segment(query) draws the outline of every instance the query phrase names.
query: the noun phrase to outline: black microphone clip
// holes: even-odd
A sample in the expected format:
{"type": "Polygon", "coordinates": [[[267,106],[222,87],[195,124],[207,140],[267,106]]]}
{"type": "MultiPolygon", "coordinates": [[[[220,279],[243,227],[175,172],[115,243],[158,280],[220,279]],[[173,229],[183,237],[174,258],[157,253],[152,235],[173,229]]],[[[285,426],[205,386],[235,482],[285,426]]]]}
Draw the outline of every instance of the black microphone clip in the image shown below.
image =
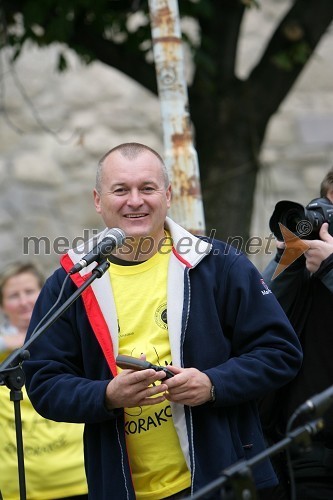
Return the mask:
{"type": "Polygon", "coordinates": [[[320,393],[315,395],[306,401],[299,407],[297,409],[294,413],[294,417],[298,417],[302,415],[313,415],[316,417],[321,417],[329,408],[333,403],[333,386],[330,386],[325,390],[320,393]]]}

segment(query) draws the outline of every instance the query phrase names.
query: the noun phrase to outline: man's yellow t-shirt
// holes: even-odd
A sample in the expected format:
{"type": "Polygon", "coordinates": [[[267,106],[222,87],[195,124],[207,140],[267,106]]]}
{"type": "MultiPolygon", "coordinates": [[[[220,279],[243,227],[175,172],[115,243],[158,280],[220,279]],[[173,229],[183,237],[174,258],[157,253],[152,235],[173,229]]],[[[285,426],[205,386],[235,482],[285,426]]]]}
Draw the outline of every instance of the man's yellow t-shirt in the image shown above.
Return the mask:
{"type": "MultiPolygon", "coordinates": [[[[148,361],[164,366],[171,362],[171,358],[167,322],[167,272],[170,253],[159,252],[146,262],[136,265],[126,266],[111,264],[109,271],[117,309],[119,340],[119,353],[139,357],[144,352],[148,361]]],[[[137,500],[157,500],[174,494],[190,486],[190,476],[172,419],[170,403],[166,401],[157,405],[125,409],[125,428],[128,452],[137,500]]]]}

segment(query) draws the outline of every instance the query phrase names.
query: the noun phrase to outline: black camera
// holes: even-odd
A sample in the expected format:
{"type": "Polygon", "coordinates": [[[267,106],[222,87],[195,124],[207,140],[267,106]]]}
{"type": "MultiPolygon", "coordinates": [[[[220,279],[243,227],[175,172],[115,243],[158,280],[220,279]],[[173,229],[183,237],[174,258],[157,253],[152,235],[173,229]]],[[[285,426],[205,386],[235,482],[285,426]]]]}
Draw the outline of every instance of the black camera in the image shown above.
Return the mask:
{"type": "Polygon", "coordinates": [[[301,239],[319,239],[319,232],[321,227],[324,222],[329,222],[328,231],[333,237],[333,205],[328,198],[323,197],[314,199],[305,207],[298,203],[284,200],[277,203],[269,222],[270,229],[278,240],[283,241],[283,237],[280,229],[279,222],[301,239]]]}

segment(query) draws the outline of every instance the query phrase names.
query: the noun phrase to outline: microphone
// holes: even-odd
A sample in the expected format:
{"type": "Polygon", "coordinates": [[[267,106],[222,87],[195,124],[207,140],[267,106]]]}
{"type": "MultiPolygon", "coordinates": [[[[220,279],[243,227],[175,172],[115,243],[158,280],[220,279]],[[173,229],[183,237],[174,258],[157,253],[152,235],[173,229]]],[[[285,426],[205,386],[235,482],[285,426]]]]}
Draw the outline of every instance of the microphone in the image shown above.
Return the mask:
{"type": "Polygon", "coordinates": [[[322,416],[326,411],[333,403],[333,386],[330,386],[329,388],[320,393],[315,395],[304,403],[295,411],[294,416],[297,417],[301,415],[312,415],[316,417],[322,416]]]}
{"type": "Polygon", "coordinates": [[[116,248],[123,245],[124,241],[126,237],[125,233],[119,228],[113,228],[108,231],[103,239],[88,253],[77,263],[73,266],[69,272],[70,276],[80,271],[91,263],[95,261],[98,263],[103,259],[108,257],[112,252],[116,248]]]}

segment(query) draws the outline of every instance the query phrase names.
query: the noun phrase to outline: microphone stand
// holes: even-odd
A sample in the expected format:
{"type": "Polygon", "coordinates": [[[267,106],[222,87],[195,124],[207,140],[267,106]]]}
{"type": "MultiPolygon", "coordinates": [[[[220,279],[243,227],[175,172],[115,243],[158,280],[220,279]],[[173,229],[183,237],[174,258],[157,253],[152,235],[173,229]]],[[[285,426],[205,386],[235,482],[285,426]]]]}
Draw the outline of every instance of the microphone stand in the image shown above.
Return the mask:
{"type": "Polygon", "coordinates": [[[244,460],[236,463],[222,471],[221,476],[196,492],[195,494],[190,497],[185,498],[184,500],[196,500],[208,498],[220,489],[221,499],[250,500],[256,500],[257,498],[255,485],[252,476],[251,469],[256,465],[290,446],[291,444],[296,443],[305,449],[307,449],[311,440],[309,436],[316,434],[324,428],[324,424],[323,419],[319,418],[297,428],[287,434],[285,438],[248,460],[244,460]],[[231,485],[231,493],[228,492],[225,497],[223,490],[227,484],[231,485]]]}
{"type": "MultiPolygon", "coordinates": [[[[102,277],[111,264],[105,259],[97,266],[93,270],[91,275],[55,312],[34,334],[24,345],[11,353],[0,365],[0,385],[6,385],[10,390],[10,399],[14,404],[14,408],[16,435],[18,470],[19,482],[20,500],[26,500],[26,487],[24,461],[24,456],[21,413],[20,402],[23,398],[22,388],[25,383],[25,375],[21,365],[23,361],[29,359],[30,355],[28,347],[58,319],[95,279],[102,277]]],[[[0,491],[0,499],[2,498],[0,491]]]]}

